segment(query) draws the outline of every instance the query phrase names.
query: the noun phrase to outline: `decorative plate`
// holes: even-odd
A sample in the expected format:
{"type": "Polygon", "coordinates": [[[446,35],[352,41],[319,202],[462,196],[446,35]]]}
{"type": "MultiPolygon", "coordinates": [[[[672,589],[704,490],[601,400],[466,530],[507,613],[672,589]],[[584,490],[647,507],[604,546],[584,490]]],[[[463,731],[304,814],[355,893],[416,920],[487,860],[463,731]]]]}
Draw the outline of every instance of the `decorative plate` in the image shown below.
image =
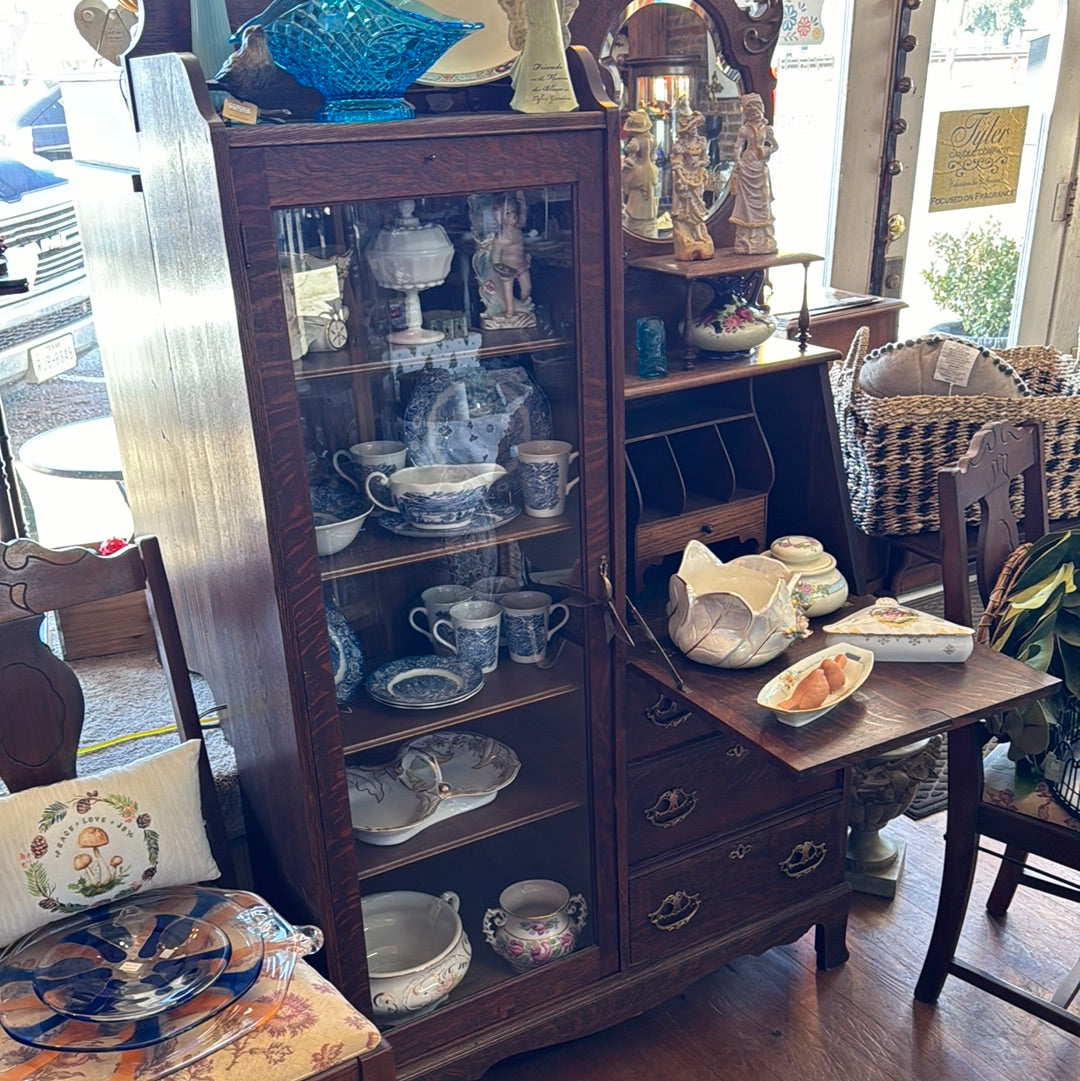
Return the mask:
{"type": "Polygon", "coordinates": [[[457,657],[430,655],[404,657],[383,665],[368,676],[365,687],[371,697],[383,704],[406,709],[439,708],[463,701],[475,694],[483,687],[483,675],[478,667],[457,657]]]}
{"type": "Polygon", "coordinates": [[[403,745],[394,761],[383,766],[347,768],[351,817],[356,838],[366,843],[381,846],[401,844],[433,824],[490,803],[501,789],[513,782],[521,766],[515,751],[493,739],[473,732],[447,731],[422,736],[403,745]]]}
{"type": "Polygon", "coordinates": [[[768,682],[762,689],[757,698],[758,704],[771,710],[778,721],[792,727],[799,727],[819,718],[848,697],[864,683],[872,670],[875,658],[871,651],[852,645],[837,644],[819,651],[788,667],[768,682]],[[844,662],[842,669],[843,685],[829,692],[820,704],[812,708],[781,708],[780,704],[790,698],[801,681],[826,660],[837,660],[842,657],[844,662]]]}
{"type": "MultiPolygon", "coordinates": [[[[26,939],[0,962],[0,1025],[16,1041],[45,1049],[88,1052],[129,1050],[154,1045],[202,1025],[246,995],[257,982],[264,962],[264,934],[248,917],[253,910],[242,901],[250,895],[196,888],[158,891],[112,903],[86,913],[74,923],[53,924],[26,939]],[[191,995],[186,993],[201,970],[181,965],[178,972],[170,958],[163,958],[147,973],[143,986],[127,985],[137,1001],[127,1004],[121,984],[108,986],[106,997],[113,995],[116,1020],[102,1020],[64,1015],[46,1001],[44,994],[60,1004],[97,1014],[101,1001],[51,995],[62,986],[67,966],[80,963],[101,946],[118,956],[121,947],[109,943],[116,927],[144,927],[137,914],[167,927],[177,921],[191,921],[191,926],[208,924],[220,930],[228,940],[229,961],[212,982],[191,995]],[[162,1008],[149,1012],[155,977],[161,981],[162,1008]]],[[[76,982],[81,990],[91,992],[91,984],[76,982]]]]}
{"type": "Polygon", "coordinates": [[[510,469],[516,464],[511,448],[524,441],[552,438],[551,412],[547,398],[525,369],[519,365],[495,369],[477,368],[460,370],[452,374],[444,368],[433,368],[421,372],[403,414],[404,436],[411,462],[416,465],[494,462],[510,469]]]}
{"type": "Polygon", "coordinates": [[[188,1001],[218,979],[229,963],[232,945],[222,929],[200,918],[147,911],[141,907],[125,905],[100,917],[93,910],[55,939],[39,950],[34,967],[33,987],[40,1000],[56,1012],[75,1019],[93,1021],[135,1021],[188,1001]]]}
{"type": "Polygon", "coordinates": [[[519,51],[510,46],[508,37],[509,25],[507,15],[498,0],[440,0],[437,6],[442,13],[454,19],[483,23],[483,27],[453,46],[436,61],[435,65],[418,78],[419,83],[431,86],[468,86],[489,82],[508,74],[519,51]]]}
{"type": "Polygon", "coordinates": [[[396,535],[425,539],[450,537],[499,528],[521,515],[521,508],[507,504],[486,508],[467,523],[435,529],[417,527],[398,513],[388,512],[378,519],[379,525],[396,535]]]}

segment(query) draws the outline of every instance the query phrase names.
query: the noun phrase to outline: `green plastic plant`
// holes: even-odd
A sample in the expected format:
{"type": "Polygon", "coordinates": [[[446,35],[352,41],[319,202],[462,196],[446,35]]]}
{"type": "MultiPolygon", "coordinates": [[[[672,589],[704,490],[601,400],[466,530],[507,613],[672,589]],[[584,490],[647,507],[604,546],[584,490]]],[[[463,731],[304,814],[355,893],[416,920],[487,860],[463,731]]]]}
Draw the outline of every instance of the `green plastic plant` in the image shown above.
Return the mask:
{"type": "Polygon", "coordinates": [[[966,9],[966,20],[964,28],[968,32],[986,35],[1000,35],[1025,26],[1027,13],[1034,0],[977,0],[966,9]]]}
{"type": "Polygon", "coordinates": [[[923,274],[935,303],[941,308],[954,313],[963,325],[965,333],[978,338],[1006,337],[1011,317],[1019,263],[1020,252],[1016,240],[1002,234],[1000,223],[991,218],[985,224],[967,229],[962,234],[936,233],[928,241],[935,256],[923,274]]]}

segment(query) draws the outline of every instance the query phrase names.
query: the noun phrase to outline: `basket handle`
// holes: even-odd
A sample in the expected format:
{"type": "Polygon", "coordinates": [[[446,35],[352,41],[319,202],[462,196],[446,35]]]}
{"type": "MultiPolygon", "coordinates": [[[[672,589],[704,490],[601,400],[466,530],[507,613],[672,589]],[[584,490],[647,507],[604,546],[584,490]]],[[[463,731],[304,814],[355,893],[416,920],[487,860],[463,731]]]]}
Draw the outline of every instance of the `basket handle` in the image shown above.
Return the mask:
{"type": "Polygon", "coordinates": [[[840,363],[840,376],[849,402],[854,402],[858,376],[869,348],[869,328],[865,325],[857,328],[846,356],[840,363]]]}

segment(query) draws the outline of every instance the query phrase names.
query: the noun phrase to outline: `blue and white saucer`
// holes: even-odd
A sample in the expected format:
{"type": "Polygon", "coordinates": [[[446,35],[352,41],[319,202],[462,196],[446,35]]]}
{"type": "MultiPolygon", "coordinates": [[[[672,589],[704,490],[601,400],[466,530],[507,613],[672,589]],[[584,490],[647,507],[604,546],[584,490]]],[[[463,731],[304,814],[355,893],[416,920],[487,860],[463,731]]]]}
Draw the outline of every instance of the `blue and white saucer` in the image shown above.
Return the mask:
{"type": "Polygon", "coordinates": [[[378,519],[379,525],[396,535],[428,539],[464,535],[471,533],[496,529],[510,522],[521,514],[521,508],[508,504],[502,504],[485,509],[470,520],[453,526],[447,526],[434,529],[418,527],[398,513],[386,513],[378,519]]]}
{"type": "Polygon", "coordinates": [[[382,704],[403,709],[433,709],[453,705],[466,700],[479,692],[484,684],[483,674],[477,666],[456,657],[431,654],[404,657],[380,666],[367,677],[365,688],[371,697],[382,704]]]}

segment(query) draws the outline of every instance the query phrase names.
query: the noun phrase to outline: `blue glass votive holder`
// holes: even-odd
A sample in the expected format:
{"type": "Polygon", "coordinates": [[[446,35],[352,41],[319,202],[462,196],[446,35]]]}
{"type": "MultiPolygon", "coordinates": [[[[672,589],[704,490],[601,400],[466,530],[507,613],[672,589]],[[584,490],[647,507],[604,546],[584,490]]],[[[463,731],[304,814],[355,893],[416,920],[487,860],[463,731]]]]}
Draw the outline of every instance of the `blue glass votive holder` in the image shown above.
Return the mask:
{"type": "Polygon", "coordinates": [[[638,374],[645,379],[664,378],[668,373],[668,365],[666,351],[666,334],[664,321],[657,317],[646,316],[636,319],[636,346],[638,354],[638,374]]]}

